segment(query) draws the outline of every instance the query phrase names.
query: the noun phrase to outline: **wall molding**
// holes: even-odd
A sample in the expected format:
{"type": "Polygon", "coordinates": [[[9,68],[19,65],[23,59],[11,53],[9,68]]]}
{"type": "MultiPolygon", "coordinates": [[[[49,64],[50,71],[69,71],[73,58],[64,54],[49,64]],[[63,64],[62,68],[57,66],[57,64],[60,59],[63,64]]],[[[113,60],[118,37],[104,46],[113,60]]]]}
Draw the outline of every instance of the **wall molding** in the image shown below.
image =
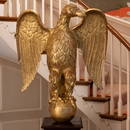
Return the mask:
{"type": "Polygon", "coordinates": [[[15,63],[11,61],[5,59],[1,57],[0,58],[0,65],[11,67],[18,69],[20,69],[20,65],[17,63],[15,63]]]}
{"type": "Polygon", "coordinates": [[[0,121],[0,130],[3,130],[2,123],[0,121]]]}
{"type": "MultiPolygon", "coordinates": [[[[9,123],[13,123],[22,122],[26,122],[35,121],[39,121],[40,123],[40,119],[43,119],[41,118],[36,118],[32,119],[28,119],[16,120],[9,121],[5,121],[1,123],[0,124],[3,125],[9,123]]],[[[0,128],[0,130],[1,130],[1,129],[0,128]]]]}
{"type": "MultiPolygon", "coordinates": [[[[2,91],[3,93],[2,88],[2,84],[1,84],[0,85],[0,114],[3,113],[17,112],[21,112],[22,110],[22,112],[29,111],[41,111],[43,108],[43,100],[42,102],[43,98],[43,93],[42,95],[43,88],[42,88],[44,84],[42,83],[46,81],[45,80],[41,75],[37,73],[36,78],[34,79],[38,80],[39,84],[38,87],[39,85],[39,91],[40,91],[38,96],[39,100],[39,103],[36,107],[32,108],[24,108],[26,109],[20,108],[22,109],[18,108],[18,109],[16,108],[8,110],[3,110],[3,104],[2,100],[3,96],[2,91]]],[[[2,67],[8,68],[8,66],[11,70],[12,73],[14,68],[15,69],[17,69],[14,71],[20,71],[20,65],[19,65],[16,63],[14,63],[10,61],[6,60],[2,58],[0,58],[0,76],[2,77],[2,67]]],[[[1,77],[0,80],[1,80],[3,79],[1,77]]],[[[3,82],[1,81],[0,82],[1,83],[3,82]]],[[[45,88],[44,92],[46,90],[45,88]]]]}
{"type": "Polygon", "coordinates": [[[43,117],[43,110],[35,110],[31,111],[20,111],[16,112],[18,111],[14,112],[8,112],[0,113],[0,121],[3,122],[7,122],[21,120],[28,120],[35,119],[39,119],[43,117]]]}
{"type": "Polygon", "coordinates": [[[3,96],[2,91],[2,67],[0,65],[0,112],[2,109],[2,103],[3,105],[2,100],[3,99],[2,96],[3,96]]]}

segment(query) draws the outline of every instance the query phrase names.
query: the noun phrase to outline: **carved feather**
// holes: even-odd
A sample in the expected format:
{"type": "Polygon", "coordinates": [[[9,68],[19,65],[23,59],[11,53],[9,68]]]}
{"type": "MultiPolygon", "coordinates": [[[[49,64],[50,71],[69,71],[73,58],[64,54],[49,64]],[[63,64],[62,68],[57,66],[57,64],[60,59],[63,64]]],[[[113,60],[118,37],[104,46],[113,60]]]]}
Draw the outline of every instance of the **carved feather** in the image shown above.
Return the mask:
{"type": "Polygon", "coordinates": [[[16,35],[17,45],[18,57],[20,61],[21,65],[21,67],[23,83],[22,91],[26,90],[28,86],[29,86],[31,82],[34,78],[36,74],[37,70],[38,64],[40,61],[41,53],[44,51],[46,51],[46,48],[47,40],[49,36],[49,30],[43,27],[42,24],[40,17],[34,12],[32,11],[27,11],[23,13],[22,13],[19,18],[17,22],[17,26],[16,35]]]}
{"type": "Polygon", "coordinates": [[[78,42],[79,46],[83,52],[83,58],[85,62],[90,78],[92,78],[97,87],[101,87],[101,83],[102,63],[105,58],[107,45],[107,24],[105,16],[99,9],[88,9],[84,18],[84,19],[81,24],[74,28],[73,30],[76,34],[78,38],[78,42]]]}

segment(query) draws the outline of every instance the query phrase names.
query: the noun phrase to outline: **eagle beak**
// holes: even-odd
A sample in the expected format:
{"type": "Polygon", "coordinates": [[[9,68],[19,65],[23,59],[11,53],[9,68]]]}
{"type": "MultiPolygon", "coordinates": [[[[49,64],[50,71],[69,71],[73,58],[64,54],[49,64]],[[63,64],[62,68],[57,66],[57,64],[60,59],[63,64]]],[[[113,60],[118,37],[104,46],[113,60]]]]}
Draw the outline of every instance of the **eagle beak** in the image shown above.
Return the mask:
{"type": "Polygon", "coordinates": [[[76,12],[76,16],[83,17],[85,16],[85,12],[81,11],[82,10],[77,10],[76,12]]]}

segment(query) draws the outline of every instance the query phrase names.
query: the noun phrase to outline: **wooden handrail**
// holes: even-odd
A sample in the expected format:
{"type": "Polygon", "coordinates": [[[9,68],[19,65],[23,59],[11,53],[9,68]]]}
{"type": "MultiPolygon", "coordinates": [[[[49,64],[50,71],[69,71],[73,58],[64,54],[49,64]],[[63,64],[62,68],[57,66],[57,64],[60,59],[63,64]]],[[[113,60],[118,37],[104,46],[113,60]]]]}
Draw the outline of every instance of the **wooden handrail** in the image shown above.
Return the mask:
{"type": "Polygon", "coordinates": [[[0,16],[0,21],[7,21],[16,22],[17,21],[17,17],[13,17],[5,16],[0,16]]]}
{"type": "Polygon", "coordinates": [[[130,51],[130,42],[127,41],[116,29],[109,24],[107,24],[107,27],[110,31],[122,44],[130,51]]]}
{"type": "Polygon", "coordinates": [[[0,0],[0,4],[3,4],[8,1],[6,0],[0,0]]]}
{"type": "MultiPolygon", "coordinates": [[[[120,42],[130,51],[130,42],[127,41],[117,30],[108,23],[107,26],[107,27],[109,30],[120,42]]],[[[90,6],[89,6],[84,2],[82,0],[78,0],[76,1],[86,9],[90,8],[90,6]]]]}

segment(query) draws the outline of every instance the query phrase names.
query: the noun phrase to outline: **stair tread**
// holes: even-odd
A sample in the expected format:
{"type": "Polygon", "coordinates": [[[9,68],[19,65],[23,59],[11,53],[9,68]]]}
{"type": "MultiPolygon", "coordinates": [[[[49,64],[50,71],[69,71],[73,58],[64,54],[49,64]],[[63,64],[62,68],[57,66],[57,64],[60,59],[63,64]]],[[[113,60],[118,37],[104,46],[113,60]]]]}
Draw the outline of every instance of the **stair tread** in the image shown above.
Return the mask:
{"type": "Polygon", "coordinates": [[[17,21],[17,17],[4,16],[0,16],[0,21],[9,21],[16,22],[17,21]]]}
{"type": "Polygon", "coordinates": [[[108,114],[99,114],[101,118],[106,119],[114,120],[118,121],[122,121],[127,119],[127,115],[125,114],[121,115],[123,116],[119,116],[116,114],[112,115],[108,114]]]}
{"type": "Polygon", "coordinates": [[[76,81],[76,85],[92,85],[94,83],[91,81],[87,81],[79,80],[81,81],[76,81]]]}
{"type": "Polygon", "coordinates": [[[101,102],[106,102],[110,101],[110,97],[83,97],[83,100],[86,101],[101,102]]]}

